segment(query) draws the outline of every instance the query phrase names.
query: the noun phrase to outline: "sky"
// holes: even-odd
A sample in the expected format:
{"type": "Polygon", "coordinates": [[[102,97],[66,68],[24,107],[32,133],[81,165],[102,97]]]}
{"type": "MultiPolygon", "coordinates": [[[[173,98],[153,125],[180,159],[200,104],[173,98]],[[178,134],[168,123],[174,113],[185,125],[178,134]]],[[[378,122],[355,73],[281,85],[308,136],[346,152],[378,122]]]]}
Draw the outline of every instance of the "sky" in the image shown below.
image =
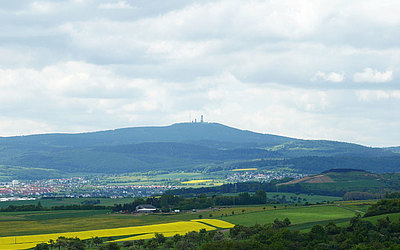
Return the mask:
{"type": "Polygon", "coordinates": [[[81,132],[140,126],[159,126],[199,119],[202,114],[207,122],[216,122],[242,129],[306,139],[325,139],[352,142],[370,146],[400,146],[400,0],[309,1],[283,0],[258,1],[250,0],[195,1],[191,0],[122,0],[110,1],[74,0],[68,1],[52,0],[48,1],[1,1],[0,10],[0,136],[6,136],[56,132],[81,132]]]}

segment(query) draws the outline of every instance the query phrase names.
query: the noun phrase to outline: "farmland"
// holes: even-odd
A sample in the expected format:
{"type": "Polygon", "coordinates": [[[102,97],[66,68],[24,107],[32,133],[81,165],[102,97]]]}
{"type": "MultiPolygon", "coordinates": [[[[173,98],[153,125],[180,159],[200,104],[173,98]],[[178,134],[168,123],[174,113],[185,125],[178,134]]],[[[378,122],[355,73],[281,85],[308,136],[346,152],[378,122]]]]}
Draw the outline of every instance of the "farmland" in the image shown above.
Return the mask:
{"type": "MultiPolygon", "coordinates": [[[[114,214],[106,210],[93,211],[89,210],[75,211],[44,211],[22,212],[6,212],[0,213],[0,248],[15,249],[21,249],[31,247],[40,242],[45,242],[51,239],[55,239],[59,236],[74,237],[85,239],[97,236],[104,238],[108,241],[122,242],[121,241],[153,238],[155,233],[162,233],[167,237],[172,236],[177,233],[182,234],[193,230],[197,231],[201,229],[212,230],[232,227],[235,224],[250,226],[257,224],[270,224],[276,219],[282,220],[288,218],[291,222],[290,228],[297,230],[309,230],[314,224],[325,224],[332,221],[340,225],[347,225],[348,221],[358,213],[363,214],[368,206],[376,201],[342,201],[333,203],[307,206],[275,204],[223,207],[201,210],[194,212],[155,214],[114,214]],[[13,246],[6,244],[12,244],[18,242],[13,246]],[[13,227],[8,226],[12,223],[13,227]]],[[[391,214],[390,218],[397,220],[400,214],[391,214]]],[[[375,222],[376,218],[372,217],[365,219],[375,222]]]]}
{"type": "Polygon", "coordinates": [[[48,234],[28,235],[15,237],[13,236],[0,238],[0,248],[5,249],[23,249],[34,246],[39,243],[47,242],[51,239],[56,239],[61,236],[68,238],[72,238],[77,237],[81,239],[88,239],[96,236],[101,238],[120,237],[119,241],[138,239],[145,239],[154,237],[154,233],[161,233],[167,236],[172,236],[176,234],[184,234],[191,231],[198,231],[201,229],[210,230],[214,230],[217,228],[207,225],[208,224],[216,224],[223,228],[230,228],[234,226],[228,223],[216,220],[208,220],[206,224],[200,220],[195,221],[185,221],[169,223],[148,225],[147,226],[125,227],[110,229],[83,231],[62,233],[48,234]]]}
{"type": "Polygon", "coordinates": [[[249,214],[239,214],[235,216],[226,217],[225,220],[234,224],[238,224],[248,226],[256,224],[254,223],[264,224],[271,223],[274,219],[278,218],[280,220],[287,218],[289,218],[293,225],[309,222],[320,221],[326,221],[340,219],[348,219],[354,216],[356,212],[334,205],[329,206],[325,205],[325,206],[296,207],[286,208],[279,208],[266,211],[256,212],[249,214]]]}
{"type": "Polygon", "coordinates": [[[6,201],[0,202],[0,208],[4,208],[10,205],[18,206],[23,205],[36,205],[40,200],[41,206],[49,208],[55,206],[77,205],[84,204],[88,204],[91,202],[97,202],[96,205],[108,206],[112,206],[119,203],[127,203],[132,202],[135,198],[117,198],[113,199],[109,198],[50,198],[52,199],[29,200],[10,201],[6,201]]]}
{"type": "Polygon", "coordinates": [[[151,214],[147,215],[125,214],[115,214],[111,213],[107,210],[90,210],[72,211],[68,210],[52,211],[10,212],[6,212],[0,213],[0,237],[7,236],[15,236],[31,234],[62,233],[74,231],[115,228],[131,226],[138,226],[192,220],[199,219],[199,215],[204,218],[219,219],[232,223],[237,224],[249,225],[257,223],[270,223],[276,218],[288,217],[293,223],[302,222],[297,220],[296,210],[298,214],[305,212],[309,214],[308,219],[315,221],[324,220],[332,212],[336,213],[335,218],[349,218],[354,215],[354,211],[329,205],[314,207],[301,207],[278,205],[255,205],[251,206],[244,206],[224,207],[212,209],[200,210],[196,212],[190,212],[174,214],[151,214]],[[8,227],[11,222],[14,226],[12,228],[8,227]]]}

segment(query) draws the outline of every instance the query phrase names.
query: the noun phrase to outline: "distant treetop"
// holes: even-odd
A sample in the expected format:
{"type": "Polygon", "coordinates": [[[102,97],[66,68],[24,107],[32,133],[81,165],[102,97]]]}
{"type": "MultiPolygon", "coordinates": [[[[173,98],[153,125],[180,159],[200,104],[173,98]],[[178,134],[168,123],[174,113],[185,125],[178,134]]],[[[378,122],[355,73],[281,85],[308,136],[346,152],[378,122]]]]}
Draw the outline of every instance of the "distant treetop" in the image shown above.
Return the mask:
{"type": "Polygon", "coordinates": [[[360,169],[352,169],[342,168],[338,168],[336,169],[332,169],[322,172],[322,174],[328,173],[332,173],[332,172],[336,173],[340,173],[355,172],[363,172],[368,173],[370,172],[360,169]]]}

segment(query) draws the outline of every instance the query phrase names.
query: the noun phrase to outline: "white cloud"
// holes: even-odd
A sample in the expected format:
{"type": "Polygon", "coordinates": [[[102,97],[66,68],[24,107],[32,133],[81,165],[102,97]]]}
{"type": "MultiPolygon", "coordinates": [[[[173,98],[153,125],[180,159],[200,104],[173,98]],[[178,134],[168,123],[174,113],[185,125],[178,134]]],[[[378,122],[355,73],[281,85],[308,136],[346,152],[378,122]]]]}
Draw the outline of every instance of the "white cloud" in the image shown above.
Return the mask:
{"type": "Polygon", "coordinates": [[[356,94],[360,101],[369,102],[384,100],[391,99],[399,99],[400,101],[400,90],[386,90],[388,91],[380,90],[359,90],[361,91],[357,91],[356,94]]]}
{"type": "Polygon", "coordinates": [[[132,7],[130,4],[125,1],[118,1],[120,2],[112,3],[103,3],[98,6],[99,9],[133,9],[133,5],[132,7]]]}
{"type": "Polygon", "coordinates": [[[371,68],[365,68],[363,72],[358,72],[353,75],[353,81],[356,82],[362,82],[379,83],[388,82],[393,80],[393,73],[391,70],[383,71],[385,72],[380,72],[371,68]]]}
{"type": "Polygon", "coordinates": [[[344,75],[343,73],[339,73],[333,72],[327,73],[319,71],[314,75],[315,76],[311,79],[314,81],[320,80],[324,81],[337,82],[342,82],[344,79],[344,75]]]}

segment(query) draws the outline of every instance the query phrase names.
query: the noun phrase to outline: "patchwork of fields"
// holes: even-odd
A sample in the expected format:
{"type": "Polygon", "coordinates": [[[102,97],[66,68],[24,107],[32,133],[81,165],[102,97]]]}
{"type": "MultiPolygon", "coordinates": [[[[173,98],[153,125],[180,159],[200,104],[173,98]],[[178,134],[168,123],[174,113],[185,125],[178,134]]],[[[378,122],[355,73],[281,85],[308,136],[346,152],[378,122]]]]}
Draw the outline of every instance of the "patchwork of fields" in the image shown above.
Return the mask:
{"type": "MultiPolygon", "coordinates": [[[[51,239],[56,240],[59,236],[70,237],[77,237],[81,239],[88,239],[92,237],[100,237],[107,241],[113,241],[118,242],[130,240],[147,239],[153,238],[156,232],[168,237],[178,234],[185,234],[191,231],[197,231],[201,229],[212,230],[231,228],[236,224],[248,226],[256,224],[268,224],[273,222],[277,217],[280,221],[288,217],[292,224],[290,228],[298,230],[309,230],[314,224],[325,224],[331,221],[342,225],[347,223],[357,213],[363,214],[369,205],[376,201],[344,201],[327,204],[307,206],[282,205],[261,205],[224,207],[174,214],[113,214],[106,210],[58,211],[6,212],[0,213],[0,249],[25,249],[33,247],[38,243],[47,242],[51,239]],[[9,227],[12,222],[13,227],[9,227]]],[[[398,219],[400,214],[391,214],[391,218],[398,219]]],[[[374,220],[372,217],[366,220],[374,220]]]]}
{"type": "Polygon", "coordinates": [[[192,231],[199,231],[200,229],[204,229],[208,231],[218,229],[215,227],[222,228],[231,228],[235,225],[226,222],[214,219],[206,219],[202,224],[203,220],[189,221],[185,221],[169,223],[149,225],[145,226],[127,227],[110,229],[94,230],[74,232],[50,234],[28,235],[23,236],[1,237],[0,240],[0,249],[24,249],[33,247],[37,244],[47,242],[51,239],[56,240],[58,237],[63,236],[69,238],[77,237],[81,239],[89,239],[96,236],[101,238],[112,237],[122,237],[116,241],[120,241],[154,238],[155,233],[162,233],[163,235],[168,237],[177,234],[185,234],[192,231]]]}
{"type": "Polygon", "coordinates": [[[241,214],[234,216],[230,216],[223,219],[234,224],[238,224],[248,226],[254,225],[256,223],[260,224],[264,224],[273,222],[276,218],[280,220],[287,218],[289,218],[292,224],[300,224],[308,222],[325,221],[340,219],[349,219],[355,215],[354,211],[341,207],[335,205],[323,206],[297,207],[293,207],[285,209],[277,209],[271,210],[264,212],[258,212],[246,214],[241,214]]]}

